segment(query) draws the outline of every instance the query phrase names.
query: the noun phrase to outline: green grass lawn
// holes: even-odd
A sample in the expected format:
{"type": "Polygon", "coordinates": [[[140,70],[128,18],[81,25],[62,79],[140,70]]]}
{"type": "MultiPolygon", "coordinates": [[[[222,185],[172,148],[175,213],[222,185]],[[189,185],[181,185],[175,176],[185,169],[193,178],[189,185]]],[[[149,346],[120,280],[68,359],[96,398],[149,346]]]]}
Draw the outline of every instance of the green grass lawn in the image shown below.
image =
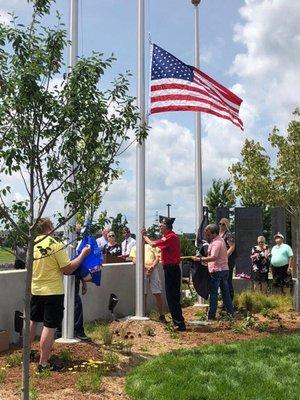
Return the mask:
{"type": "Polygon", "coordinates": [[[259,340],[244,341],[231,344],[204,346],[200,348],[176,351],[162,355],[135,368],[128,376],[126,382],[126,390],[132,399],[147,400],[261,400],[299,400],[300,396],[300,334],[292,334],[290,335],[275,335],[259,340]]]}
{"type": "Polygon", "coordinates": [[[12,254],[3,247],[0,247],[0,263],[10,263],[14,262],[15,258],[13,254],[12,254]]]}

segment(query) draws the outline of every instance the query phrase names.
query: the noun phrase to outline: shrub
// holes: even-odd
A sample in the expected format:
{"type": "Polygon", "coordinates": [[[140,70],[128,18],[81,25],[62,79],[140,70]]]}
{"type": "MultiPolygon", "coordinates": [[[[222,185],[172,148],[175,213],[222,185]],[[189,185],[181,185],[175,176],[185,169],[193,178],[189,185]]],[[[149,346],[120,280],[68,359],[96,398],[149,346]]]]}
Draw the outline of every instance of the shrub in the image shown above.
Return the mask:
{"type": "Polygon", "coordinates": [[[86,371],[88,372],[84,372],[80,374],[77,379],[75,384],[78,389],[82,392],[87,393],[85,392],[97,393],[101,390],[102,382],[102,376],[98,371],[90,370],[86,371]]]}
{"type": "Polygon", "coordinates": [[[152,336],[152,337],[156,335],[155,330],[151,325],[145,325],[144,328],[144,333],[148,336],[152,336]]]}
{"type": "Polygon", "coordinates": [[[103,358],[103,362],[107,365],[109,369],[113,369],[119,362],[119,358],[117,354],[113,353],[106,353],[103,358]]]}
{"type": "Polygon", "coordinates": [[[61,349],[60,356],[59,354],[61,360],[65,363],[68,363],[72,361],[72,354],[70,350],[71,349],[63,349],[62,351],[61,349]]]}
{"type": "Polygon", "coordinates": [[[289,310],[292,306],[292,299],[290,296],[278,295],[266,295],[262,293],[245,291],[245,292],[240,293],[235,296],[234,303],[238,310],[253,313],[261,313],[266,316],[267,316],[270,310],[275,310],[281,312],[285,312],[289,310]]]}
{"type": "Polygon", "coordinates": [[[154,309],[149,312],[149,317],[151,320],[158,321],[159,319],[159,314],[157,310],[154,309]]]}
{"type": "Polygon", "coordinates": [[[108,325],[103,325],[101,326],[100,327],[100,335],[104,345],[111,345],[113,336],[113,332],[111,330],[108,325]]]}
{"type": "Polygon", "coordinates": [[[6,360],[7,366],[11,367],[15,367],[21,365],[22,359],[22,354],[20,353],[13,353],[6,357],[6,360]]]}
{"type": "Polygon", "coordinates": [[[38,400],[38,389],[35,387],[31,385],[29,391],[29,399],[32,400],[38,400]]]}
{"type": "Polygon", "coordinates": [[[195,313],[195,315],[196,317],[200,319],[198,320],[204,320],[202,321],[206,320],[207,316],[207,314],[206,310],[200,309],[195,313]]]}
{"type": "Polygon", "coordinates": [[[7,375],[7,371],[6,368],[2,367],[1,369],[0,367],[0,384],[4,383],[7,375]]]}
{"type": "Polygon", "coordinates": [[[101,340],[101,335],[100,326],[99,322],[95,321],[91,322],[88,322],[84,324],[84,329],[87,335],[87,336],[91,337],[92,340],[101,340]]]}

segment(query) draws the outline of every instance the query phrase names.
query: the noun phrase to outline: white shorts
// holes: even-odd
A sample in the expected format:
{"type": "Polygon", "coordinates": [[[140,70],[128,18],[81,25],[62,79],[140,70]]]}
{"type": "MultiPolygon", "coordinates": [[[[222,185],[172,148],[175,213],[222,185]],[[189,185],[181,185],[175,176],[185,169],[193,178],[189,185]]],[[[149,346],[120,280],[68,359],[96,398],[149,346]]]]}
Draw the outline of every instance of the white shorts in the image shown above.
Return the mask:
{"type": "Polygon", "coordinates": [[[148,293],[148,289],[150,286],[150,290],[152,294],[158,294],[162,293],[161,282],[159,277],[159,273],[157,267],[152,271],[152,272],[150,276],[146,276],[145,274],[144,285],[144,294],[146,294],[148,293]]]}

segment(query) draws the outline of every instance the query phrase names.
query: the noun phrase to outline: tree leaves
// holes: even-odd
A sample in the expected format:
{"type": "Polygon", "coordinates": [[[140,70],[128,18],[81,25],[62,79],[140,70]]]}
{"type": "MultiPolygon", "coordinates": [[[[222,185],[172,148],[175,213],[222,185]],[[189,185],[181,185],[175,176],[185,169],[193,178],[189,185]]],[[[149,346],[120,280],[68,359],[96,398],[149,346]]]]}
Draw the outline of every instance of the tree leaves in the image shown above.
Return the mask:
{"type": "Polygon", "coordinates": [[[293,113],[295,117],[289,124],[287,131],[287,135],[280,134],[279,130],[275,127],[269,137],[269,141],[275,152],[275,163],[271,163],[271,159],[264,148],[261,144],[252,140],[246,140],[241,153],[243,160],[232,165],[229,170],[233,178],[236,189],[236,194],[241,198],[244,205],[258,205],[281,206],[286,208],[292,214],[299,213],[300,207],[300,130],[299,111],[297,108],[293,113]]]}
{"type": "Polygon", "coordinates": [[[212,183],[212,187],[208,191],[205,200],[209,210],[209,219],[211,223],[216,223],[216,207],[227,207],[230,209],[234,206],[236,201],[234,192],[231,180],[229,179],[221,180],[223,179],[213,179],[212,183]]]}

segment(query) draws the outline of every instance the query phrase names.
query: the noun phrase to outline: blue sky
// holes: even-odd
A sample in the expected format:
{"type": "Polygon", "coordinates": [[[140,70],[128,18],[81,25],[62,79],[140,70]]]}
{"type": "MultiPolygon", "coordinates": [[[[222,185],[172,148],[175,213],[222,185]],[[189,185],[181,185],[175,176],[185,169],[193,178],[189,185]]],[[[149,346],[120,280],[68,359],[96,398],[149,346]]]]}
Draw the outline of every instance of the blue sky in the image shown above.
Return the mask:
{"type": "MultiPolygon", "coordinates": [[[[230,123],[209,115],[203,115],[202,121],[203,173],[203,188],[205,194],[213,178],[227,178],[229,165],[237,161],[245,138],[253,138],[266,144],[268,134],[275,124],[284,129],[294,108],[299,105],[300,27],[300,2],[289,0],[202,0],[200,7],[200,53],[201,69],[245,99],[240,110],[245,126],[244,134],[230,123]]],[[[146,149],[146,221],[148,225],[153,223],[156,209],[160,214],[166,211],[165,203],[172,203],[172,214],[177,217],[175,228],[179,231],[193,231],[195,199],[194,188],[194,116],[192,112],[160,114],[150,118],[151,130],[147,142],[146,149]]],[[[135,95],[136,82],[137,0],[79,0],[79,54],[87,56],[93,51],[103,52],[107,56],[113,53],[118,58],[111,71],[106,74],[102,84],[106,88],[115,75],[129,69],[133,75],[131,79],[131,93],[135,95]]],[[[193,64],[194,39],[193,10],[190,0],[146,0],[146,35],[150,32],[153,41],[187,63],[193,64]]],[[[104,199],[101,209],[107,209],[110,216],[120,212],[126,215],[133,230],[135,229],[135,152],[132,148],[120,161],[125,172],[121,180],[113,184],[104,199]]],[[[26,0],[0,0],[0,18],[5,21],[8,11],[14,10],[21,20],[28,20],[30,14],[26,0]]],[[[68,27],[69,1],[57,0],[54,10],[59,9],[68,27]]],[[[16,180],[16,196],[20,198],[23,194],[16,180]]]]}

